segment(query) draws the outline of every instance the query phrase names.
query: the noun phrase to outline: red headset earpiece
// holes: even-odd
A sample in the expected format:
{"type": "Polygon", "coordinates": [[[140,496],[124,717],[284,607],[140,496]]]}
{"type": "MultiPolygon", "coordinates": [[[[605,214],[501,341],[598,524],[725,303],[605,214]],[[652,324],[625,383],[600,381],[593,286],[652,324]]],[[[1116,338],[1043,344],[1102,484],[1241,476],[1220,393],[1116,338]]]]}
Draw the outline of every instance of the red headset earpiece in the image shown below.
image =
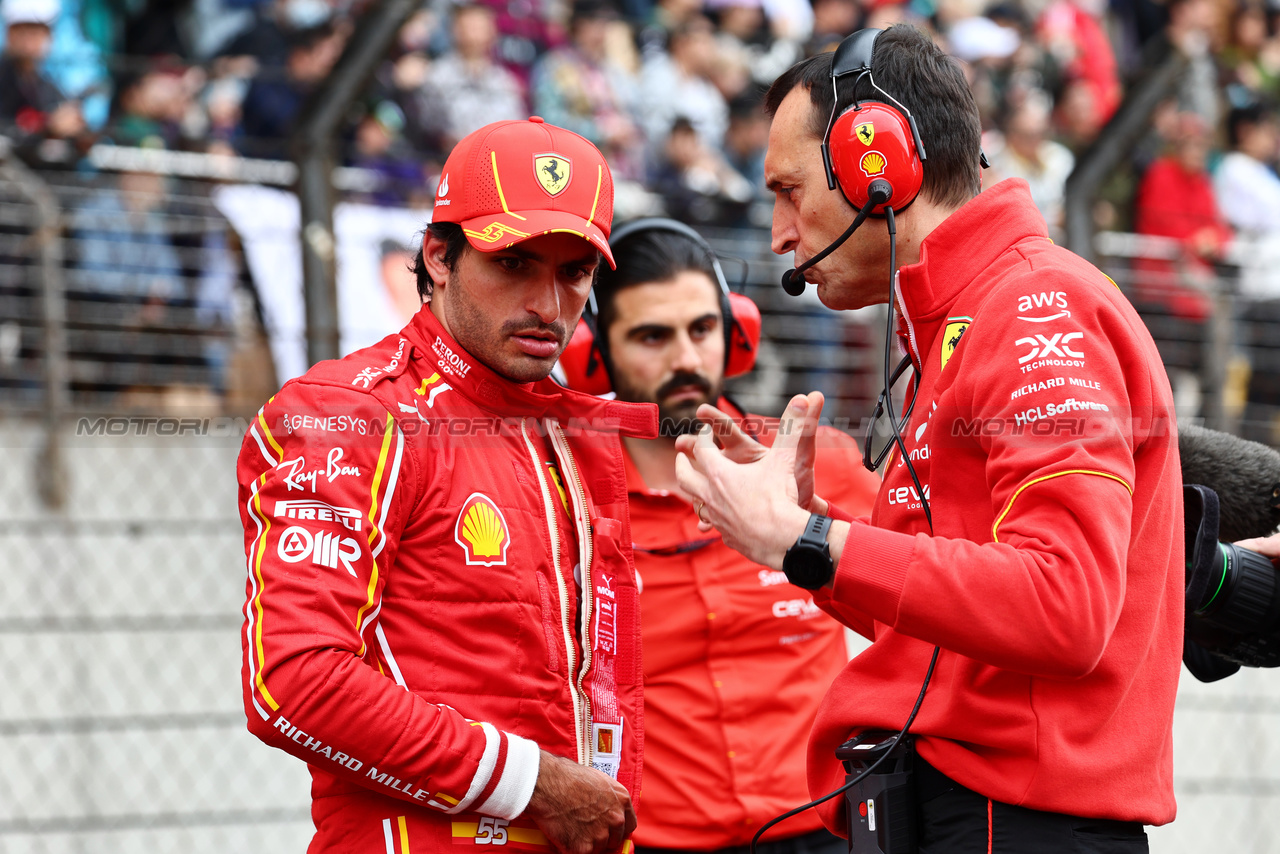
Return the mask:
{"type": "Polygon", "coordinates": [[[889,205],[898,213],[906,208],[917,196],[923,181],[923,168],[909,123],[901,112],[888,104],[872,101],[862,101],[846,110],[832,125],[829,142],[831,166],[839,187],[852,206],[860,211],[868,202],[871,182],[878,180],[886,181],[892,190],[888,201],[873,206],[870,214],[880,214],[889,205]]]}
{"type": "MultiPolygon", "coordinates": [[[[746,374],[754,367],[762,332],[762,321],[759,309],[747,296],[730,292],[719,261],[710,245],[691,227],[678,221],[662,218],[646,218],[629,223],[614,230],[610,242],[615,247],[625,238],[645,230],[661,230],[679,234],[693,241],[709,254],[721,297],[722,319],[725,325],[725,378],[732,378],[746,374]]],[[[558,363],[570,389],[600,396],[613,390],[605,356],[595,338],[595,301],[593,295],[558,363]]]]}
{"type": "Polygon", "coordinates": [[[601,355],[597,347],[592,329],[586,319],[580,319],[568,344],[559,359],[559,365],[565,376],[567,387],[590,394],[601,395],[612,391],[612,384],[601,355]]]}
{"type": "Polygon", "coordinates": [[[728,301],[730,308],[730,315],[726,322],[731,324],[729,347],[726,357],[725,378],[732,378],[744,375],[752,370],[757,358],[762,331],[762,319],[758,306],[749,298],[742,294],[728,292],[728,301]]]}

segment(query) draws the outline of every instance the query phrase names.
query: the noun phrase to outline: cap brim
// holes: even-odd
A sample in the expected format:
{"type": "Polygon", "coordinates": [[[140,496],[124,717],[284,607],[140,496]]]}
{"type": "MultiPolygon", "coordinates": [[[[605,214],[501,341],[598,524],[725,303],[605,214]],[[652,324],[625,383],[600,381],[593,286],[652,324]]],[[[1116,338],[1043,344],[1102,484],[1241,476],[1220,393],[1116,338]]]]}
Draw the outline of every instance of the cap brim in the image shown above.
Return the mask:
{"type": "Polygon", "coordinates": [[[556,211],[518,211],[487,215],[460,222],[471,246],[480,251],[489,252],[497,251],[526,240],[543,235],[558,233],[568,233],[586,240],[599,250],[612,269],[616,268],[607,237],[600,227],[570,212],[556,211]]]}

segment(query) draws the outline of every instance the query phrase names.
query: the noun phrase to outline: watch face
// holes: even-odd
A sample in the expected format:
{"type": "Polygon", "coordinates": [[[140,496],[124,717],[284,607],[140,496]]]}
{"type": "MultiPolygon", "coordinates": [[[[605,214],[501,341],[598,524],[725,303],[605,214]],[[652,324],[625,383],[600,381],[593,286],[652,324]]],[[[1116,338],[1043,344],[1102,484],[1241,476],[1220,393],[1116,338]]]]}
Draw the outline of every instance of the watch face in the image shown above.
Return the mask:
{"type": "Polygon", "coordinates": [[[815,590],[819,589],[827,583],[835,572],[829,553],[829,549],[824,542],[823,548],[803,543],[797,543],[785,554],[782,568],[791,583],[804,589],[815,590]]]}

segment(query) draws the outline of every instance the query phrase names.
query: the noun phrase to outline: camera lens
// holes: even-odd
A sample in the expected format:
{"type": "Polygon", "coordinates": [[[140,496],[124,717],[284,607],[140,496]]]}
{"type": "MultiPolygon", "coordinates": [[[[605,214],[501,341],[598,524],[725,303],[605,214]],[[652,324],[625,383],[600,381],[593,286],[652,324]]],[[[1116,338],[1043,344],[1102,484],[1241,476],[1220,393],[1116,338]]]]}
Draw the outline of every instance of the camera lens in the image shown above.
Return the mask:
{"type": "Polygon", "coordinates": [[[1226,543],[1218,543],[1218,551],[1221,561],[1207,588],[1205,602],[1194,612],[1218,625],[1236,632],[1254,632],[1271,630],[1277,622],[1277,589],[1276,570],[1266,557],[1256,552],[1226,543]]]}

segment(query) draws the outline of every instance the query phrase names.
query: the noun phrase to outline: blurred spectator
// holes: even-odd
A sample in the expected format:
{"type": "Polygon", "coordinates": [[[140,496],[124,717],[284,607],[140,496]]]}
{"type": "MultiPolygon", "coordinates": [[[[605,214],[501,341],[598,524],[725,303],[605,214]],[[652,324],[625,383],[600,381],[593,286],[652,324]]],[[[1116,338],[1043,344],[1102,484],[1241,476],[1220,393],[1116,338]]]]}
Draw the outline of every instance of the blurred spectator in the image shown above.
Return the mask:
{"type": "Polygon", "coordinates": [[[1212,130],[1194,113],[1181,113],[1178,118],[1178,129],[1169,153],[1153,162],[1141,180],[1135,204],[1135,230],[1141,234],[1174,238],[1183,244],[1186,262],[1176,265],[1163,261],[1147,260],[1135,265],[1145,273],[1137,279],[1139,302],[1160,304],[1173,316],[1192,321],[1203,321],[1211,314],[1212,306],[1209,294],[1213,271],[1210,263],[1219,259],[1232,234],[1215,201],[1213,185],[1206,168],[1207,156],[1211,146],[1212,130]]]}
{"type": "Polygon", "coordinates": [[[722,62],[728,67],[742,72],[744,76],[740,84],[720,87],[726,98],[731,100],[743,91],[749,83],[767,87],[778,76],[803,56],[800,41],[786,36],[775,37],[769,28],[761,0],[709,0],[708,7],[716,11],[719,25],[717,43],[722,62]]]}
{"type": "Polygon", "coordinates": [[[704,17],[697,15],[671,34],[669,52],[649,57],[641,71],[640,92],[640,116],[652,152],[659,152],[666,146],[677,116],[686,118],[704,146],[720,147],[727,126],[728,110],[724,97],[710,80],[716,69],[718,53],[711,23],[704,17]]]}
{"type": "MultiPolygon", "coordinates": [[[[377,188],[357,196],[358,200],[377,205],[392,206],[412,206],[413,202],[422,200],[427,188],[426,179],[420,161],[402,135],[404,116],[392,101],[382,101],[357,124],[349,165],[373,171],[381,182],[377,188]]],[[[432,203],[428,194],[425,198],[427,208],[432,203]]]]}
{"type": "Polygon", "coordinates": [[[1094,88],[1082,80],[1075,80],[1067,83],[1058,99],[1055,112],[1055,130],[1057,138],[1072,151],[1078,154],[1084,151],[1096,138],[1103,125],[1102,115],[1097,106],[1094,88]]]}
{"type": "Polygon", "coordinates": [[[287,140],[306,96],[325,79],[340,55],[345,43],[345,30],[327,23],[316,27],[291,33],[289,50],[283,78],[265,71],[254,78],[241,104],[243,136],[241,140],[242,153],[251,156],[285,159],[288,155],[287,140]]]}
{"type": "Polygon", "coordinates": [[[759,197],[767,196],[764,184],[764,161],[771,119],[764,113],[761,97],[745,94],[730,103],[729,124],[724,143],[724,154],[729,165],[749,182],[759,197]]]}
{"type": "Polygon", "coordinates": [[[1219,94],[1219,73],[1217,64],[1210,52],[1220,21],[1220,7],[1217,0],[1168,0],[1167,40],[1189,58],[1190,64],[1179,93],[1179,109],[1184,112],[1192,112],[1199,116],[1205,124],[1215,128],[1221,117],[1219,94]]]}
{"type": "Polygon", "coordinates": [[[6,41],[4,53],[0,60],[0,123],[22,143],[33,146],[43,139],[65,140],[80,136],[87,130],[78,102],[66,98],[41,67],[51,48],[51,27],[60,12],[59,0],[4,0],[2,13],[6,27],[6,41]]]}
{"type": "Polygon", "coordinates": [[[188,71],[173,58],[148,64],[142,71],[121,76],[118,82],[113,113],[107,129],[107,136],[117,145],[175,149],[183,147],[183,124],[194,104],[193,95],[202,77],[198,70],[188,71]]]}
{"type": "Polygon", "coordinates": [[[1037,96],[1024,98],[1021,103],[1010,110],[1005,119],[1003,138],[986,148],[994,175],[983,181],[992,183],[1007,177],[1023,178],[1030,186],[1033,200],[1045,219],[1053,239],[1060,240],[1063,226],[1063,206],[1065,182],[1074,167],[1075,159],[1069,149],[1049,138],[1050,114],[1048,95],[1041,93],[1037,96]]]}
{"type": "Polygon", "coordinates": [[[1267,11],[1262,5],[1252,2],[1242,2],[1236,9],[1229,31],[1229,41],[1221,54],[1221,61],[1231,80],[1242,85],[1254,93],[1273,97],[1280,93],[1280,39],[1270,35],[1268,31],[1267,11]]]}
{"type": "MultiPolygon", "coordinates": [[[[1087,103],[1094,114],[1086,121],[1099,129],[1108,121],[1120,103],[1121,88],[1115,55],[1101,23],[1106,7],[1105,0],[1054,0],[1042,13],[1037,24],[1037,34],[1063,71],[1072,88],[1084,87],[1088,96],[1087,103]]],[[[1087,99],[1077,94],[1075,109],[1083,109],[1087,99]]],[[[1201,0],[1172,0],[1172,2],[1197,2],[1201,0]]],[[[1086,123],[1082,116],[1081,125],[1086,123]]]]}
{"type": "Polygon", "coordinates": [[[77,248],[76,266],[95,275],[84,279],[98,296],[115,301],[123,301],[137,307],[135,322],[153,325],[162,321],[167,303],[183,296],[182,266],[165,222],[166,180],[163,176],[149,173],[126,172],[120,174],[118,185],[95,191],[71,217],[72,246],[77,248]]]}
{"type": "Polygon", "coordinates": [[[745,214],[756,192],[749,182],[730,167],[718,153],[702,141],[689,119],[681,116],[674,121],[664,148],[664,157],[655,174],[652,183],[656,191],[662,195],[670,216],[688,222],[728,225],[737,223],[745,214]]]}
{"type": "Polygon", "coordinates": [[[1214,189],[1217,202],[1230,224],[1237,229],[1252,236],[1280,235],[1280,180],[1274,170],[1280,142],[1280,124],[1273,109],[1261,103],[1253,104],[1232,110],[1227,119],[1227,135],[1231,150],[1222,160],[1214,178],[1214,189]]]}
{"type": "Polygon", "coordinates": [[[454,49],[432,64],[418,93],[418,104],[415,112],[424,139],[437,150],[447,152],[464,136],[492,121],[524,118],[527,114],[519,81],[493,58],[497,34],[493,11],[485,5],[465,5],[455,10],[453,24],[454,49]]]}
{"type": "Polygon", "coordinates": [[[862,13],[858,0],[814,0],[812,6],[814,18],[812,32],[806,50],[806,55],[813,55],[832,49],[847,35],[857,30],[862,13]]]}
{"type": "Polygon", "coordinates": [[[643,137],[631,114],[634,84],[627,74],[607,57],[608,30],[618,15],[605,0],[575,0],[570,21],[570,45],[545,55],[534,70],[530,91],[533,111],[550,123],[579,133],[601,149],[617,177],[639,179],[643,172],[643,137]]]}

